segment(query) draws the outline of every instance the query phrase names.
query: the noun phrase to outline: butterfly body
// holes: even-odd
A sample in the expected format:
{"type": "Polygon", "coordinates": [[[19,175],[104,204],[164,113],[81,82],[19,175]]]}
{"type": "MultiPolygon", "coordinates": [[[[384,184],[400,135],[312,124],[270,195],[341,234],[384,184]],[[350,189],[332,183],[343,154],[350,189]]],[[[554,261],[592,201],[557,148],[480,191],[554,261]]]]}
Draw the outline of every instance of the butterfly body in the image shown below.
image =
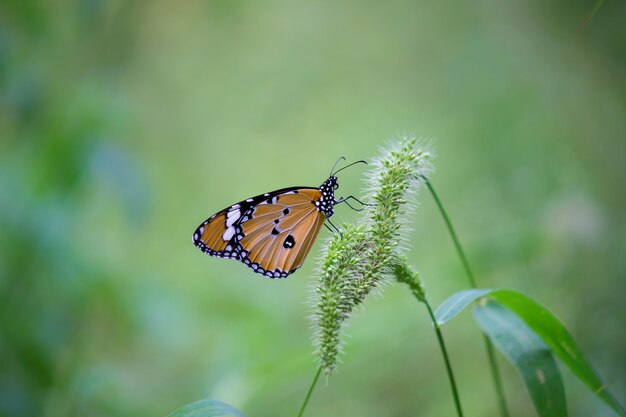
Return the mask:
{"type": "Polygon", "coordinates": [[[193,234],[193,243],[203,252],[211,256],[239,260],[257,273],[272,278],[283,278],[294,272],[301,266],[309,252],[324,222],[334,214],[334,205],[338,203],[335,199],[334,192],[338,186],[337,178],[332,175],[319,187],[290,187],[259,195],[232,205],[218,212],[202,223],[193,234]]]}

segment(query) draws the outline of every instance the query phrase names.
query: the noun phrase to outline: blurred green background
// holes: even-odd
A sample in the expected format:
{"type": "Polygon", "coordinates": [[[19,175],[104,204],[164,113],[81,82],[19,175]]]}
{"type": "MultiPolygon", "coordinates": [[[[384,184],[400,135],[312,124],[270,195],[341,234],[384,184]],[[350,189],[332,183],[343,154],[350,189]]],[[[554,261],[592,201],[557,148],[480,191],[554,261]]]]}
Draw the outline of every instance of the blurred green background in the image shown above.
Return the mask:
{"type": "MultiPolygon", "coordinates": [[[[620,402],[626,401],[626,51],[626,1],[607,1],[584,30],[580,26],[595,1],[456,2],[392,0],[388,1],[140,1],[66,0],[55,2],[2,0],[0,10],[0,416],[162,416],[184,404],[207,396],[229,402],[251,417],[295,416],[315,370],[308,306],[320,244],[329,234],[324,229],[305,266],[288,280],[270,281],[252,273],[239,263],[206,257],[191,245],[191,232],[210,214],[248,196],[292,185],[320,185],[338,156],[370,159],[388,139],[405,132],[436,139],[436,173],[431,177],[453,218],[482,287],[501,286],[520,290],[548,306],[565,323],[620,402]]],[[[442,416],[454,413],[447,378],[425,311],[402,286],[390,285],[381,297],[372,297],[349,323],[343,361],[337,374],[318,386],[307,413],[312,416],[442,416]]],[[[431,197],[422,192],[419,209],[412,218],[410,261],[421,271],[434,306],[467,283],[431,197]]],[[[467,416],[496,416],[496,406],[481,338],[468,313],[444,328],[467,416]]],[[[563,371],[572,416],[611,416],[611,412],[567,371],[563,371]]],[[[529,398],[514,370],[501,360],[509,403],[514,416],[534,415],[529,398]]],[[[340,195],[362,195],[362,167],[342,172],[340,195]]],[[[347,207],[338,207],[335,224],[357,218],[347,207]]]]}

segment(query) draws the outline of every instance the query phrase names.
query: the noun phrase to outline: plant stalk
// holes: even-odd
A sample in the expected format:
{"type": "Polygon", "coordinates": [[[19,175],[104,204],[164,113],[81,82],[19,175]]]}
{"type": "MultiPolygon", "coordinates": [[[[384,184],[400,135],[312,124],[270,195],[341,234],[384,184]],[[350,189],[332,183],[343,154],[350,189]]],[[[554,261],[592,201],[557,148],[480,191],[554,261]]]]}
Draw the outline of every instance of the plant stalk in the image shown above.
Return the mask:
{"type": "Polygon", "coordinates": [[[471,287],[474,288],[478,288],[473,274],[459,240],[445,209],[442,203],[429,180],[424,176],[422,176],[426,185],[430,192],[446,224],[449,233],[453,241],[456,250],[460,258],[471,287]]]}
{"type": "MultiPolygon", "coordinates": [[[[469,282],[472,288],[478,288],[474,276],[451,221],[441,201],[427,177],[421,176],[425,183],[437,205],[439,211],[443,218],[458,255],[461,261],[469,282]]],[[[492,344],[488,337],[483,335],[496,393],[498,401],[498,406],[501,417],[508,417],[509,415],[502,384],[492,344]]]]}
{"type": "Polygon", "coordinates": [[[301,417],[303,414],[305,410],[309,400],[320,376],[323,367],[319,366],[317,371],[311,384],[301,407],[297,416],[297,417],[301,417]]]}
{"type": "Polygon", "coordinates": [[[490,366],[493,380],[497,395],[499,412],[502,417],[509,417],[507,405],[505,399],[503,388],[497,363],[496,358],[494,352],[493,345],[487,336],[483,334],[483,336],[490,366]]]}
{"type": "Polygon", "coordinates": [[[436,320],[433,312],[430,305],[427,300],[422,300],[427,309],[433,325],[444,360],[453,395],[454,400],[457,413],[458,417],[463,417],[463,414],[461,406],[460,399],[454,376],[449,358],[443,337],[439,326],[436,320]]]}

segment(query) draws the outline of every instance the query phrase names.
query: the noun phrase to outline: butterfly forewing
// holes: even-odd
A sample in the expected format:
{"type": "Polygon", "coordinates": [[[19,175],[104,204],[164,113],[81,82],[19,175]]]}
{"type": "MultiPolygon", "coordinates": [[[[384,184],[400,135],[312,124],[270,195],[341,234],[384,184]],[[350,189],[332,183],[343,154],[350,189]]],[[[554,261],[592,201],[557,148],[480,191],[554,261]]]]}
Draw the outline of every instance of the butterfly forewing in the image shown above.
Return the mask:
{"type": "Polygon", "coordinates": [[[251,198],[233,205],[217,213],[202,224],[194,234],[194,243],[204,252],[212,256],[236,259],[246,264],[256,272],[272,278],[285,277],[299,268],[304,261],[327,216],[318,207],[322,192],[316,188],[300,187],[280,190],[251,198]]]}

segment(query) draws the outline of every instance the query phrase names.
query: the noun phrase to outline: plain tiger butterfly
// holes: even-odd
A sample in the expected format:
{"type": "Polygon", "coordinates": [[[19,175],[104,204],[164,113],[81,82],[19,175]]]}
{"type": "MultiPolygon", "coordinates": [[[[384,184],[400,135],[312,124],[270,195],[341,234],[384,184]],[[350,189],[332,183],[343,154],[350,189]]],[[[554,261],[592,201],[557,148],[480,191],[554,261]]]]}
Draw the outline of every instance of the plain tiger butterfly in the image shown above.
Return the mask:
{"type": "Polygon", "coordinates": [[[350,207],[357,210],[347,202],[350,198],[363,205],[359,200],[352,196],[335,200],[334,192],[338,187],[337,173],[357,163],[367,163],[363,161],[357,161],[333,172],[338,162],[346,158],[341,157],[335,164],[328,179],[318,187],[289,187],[252,197],[232,205],[216,213],[202,223],[195,231],[192,238],[194,245],[209,256],[239,260],[259,274],[272,278],[285,278],[301,267],[322,227],[327,220],[336,231],[337,229],[329,220],[334,213],[334,206],[344,202],[350,207]]]}

